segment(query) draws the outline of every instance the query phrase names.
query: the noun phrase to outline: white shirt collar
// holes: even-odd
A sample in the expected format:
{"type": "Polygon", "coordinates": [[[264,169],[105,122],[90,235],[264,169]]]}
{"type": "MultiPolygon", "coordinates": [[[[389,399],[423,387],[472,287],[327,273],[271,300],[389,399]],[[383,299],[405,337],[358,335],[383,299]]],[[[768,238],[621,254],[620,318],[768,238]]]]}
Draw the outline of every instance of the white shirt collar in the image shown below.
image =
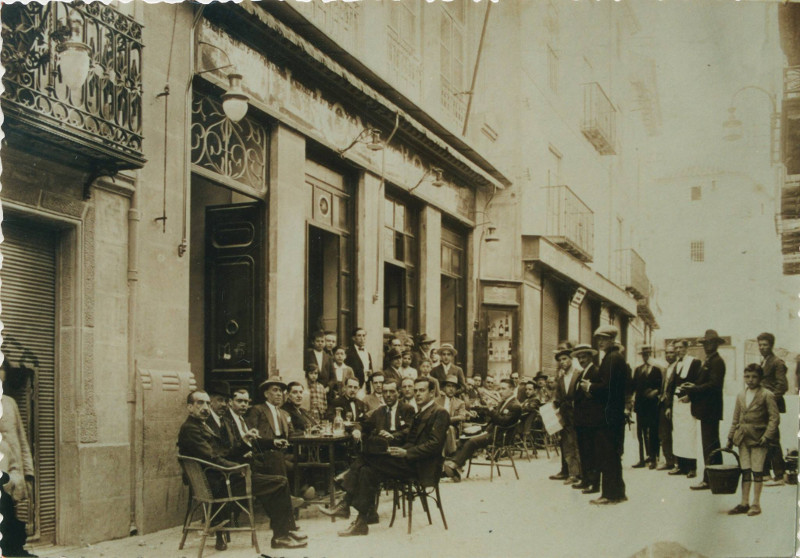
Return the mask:
{"type": "Polygon", "coordinates": [[[418,414],[422,412],[434,404],[434,400],[432,398],[426,405],[418,410],[418,414]]]}

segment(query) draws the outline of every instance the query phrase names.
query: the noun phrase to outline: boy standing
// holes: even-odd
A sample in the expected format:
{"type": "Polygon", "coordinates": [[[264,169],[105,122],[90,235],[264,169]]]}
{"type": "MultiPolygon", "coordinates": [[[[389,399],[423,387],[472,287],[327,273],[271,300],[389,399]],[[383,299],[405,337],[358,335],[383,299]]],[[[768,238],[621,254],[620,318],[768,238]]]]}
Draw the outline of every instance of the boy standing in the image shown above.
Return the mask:
{"type": "Polygon", "coordinates": [[[759,365],[752,363],[746,367],[744,372],[745,390],[737,396],[731,428],[728,437],[727,449],[731,449],[735,443],[738,446],[742,471],[742,502],[727,513],[731,515],[747,513],[748,517],[761,514],[760,499],[764,464],[768,448],[777,434],[779,419],[778,407],[774,395],[760,385],[764,370],[759,365]],[[749,505],[750,484],[753,484],[753,505],[749,505]]]}

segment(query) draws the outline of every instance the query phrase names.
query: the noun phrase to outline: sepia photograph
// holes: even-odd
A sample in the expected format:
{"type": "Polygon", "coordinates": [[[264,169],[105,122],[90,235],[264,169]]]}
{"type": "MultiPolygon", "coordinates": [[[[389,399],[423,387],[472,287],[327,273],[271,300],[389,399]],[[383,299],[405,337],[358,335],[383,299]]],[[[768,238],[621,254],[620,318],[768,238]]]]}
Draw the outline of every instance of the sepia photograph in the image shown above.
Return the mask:
{"type": "Polygon", "coordinates": [[[789,558],[798,555],[798,437],[800,377],[800,2],[769,0],[468,0],[2,1],[0,351],[0,556],[6,557],[83,558],[530,558],[789,558]]]}

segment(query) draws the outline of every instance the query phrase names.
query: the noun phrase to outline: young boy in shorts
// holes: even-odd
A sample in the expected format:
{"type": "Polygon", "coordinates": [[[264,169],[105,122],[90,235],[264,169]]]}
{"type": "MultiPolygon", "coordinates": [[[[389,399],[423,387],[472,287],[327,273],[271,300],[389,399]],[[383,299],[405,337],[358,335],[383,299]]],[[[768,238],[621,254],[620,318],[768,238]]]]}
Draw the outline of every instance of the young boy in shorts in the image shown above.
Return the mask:
{"type": "Polygon", "coordinates": [[[779,421],[779,413],[775,397],[771,392],[760,385],[764,370],[757,364],[748,364],[744,372],[745,390],[737,396],[731,428],[728,437],[727,449],[731,449],[734,444],[738,446],[740,463],[742,470],[742,502],[727,513],[731,515],[747,513],[748,517],[761,514],[760,499],[764,464],[770,441],[776,437],[779,421]],[[749,505],[749,496],[751,484],[753,485],[753,504],[749,505]]]}

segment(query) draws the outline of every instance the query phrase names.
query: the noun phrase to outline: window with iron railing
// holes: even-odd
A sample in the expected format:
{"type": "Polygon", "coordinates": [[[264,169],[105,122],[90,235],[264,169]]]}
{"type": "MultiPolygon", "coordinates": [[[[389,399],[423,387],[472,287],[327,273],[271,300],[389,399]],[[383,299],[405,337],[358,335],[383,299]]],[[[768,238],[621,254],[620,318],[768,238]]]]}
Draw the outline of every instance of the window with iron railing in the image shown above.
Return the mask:
{"type": "Polygon", "coordinates": [[[584,99],[583,116],[581,126],[582,133],[601,155],[611,155],[616,154],[616,109],[601,86],[595,82],[584,84],[584,99]]]}
{"type": "Polygon", "coordinates": [[[700,263],[705,261],[704,241],[692,241],[690,245],[690,251],[691,261],[700,263]]]}
{"type": "Polygon", "coordinates": [[[401,2],[391,2],[387,4],[389,12],[389,23],[387,30],[388,71],[401,87],[403,86],[412,94],[419,95],[421,88],[421,64],[419,55],[420,51],[420,35],[419,31],[420,21],[420,0],[408,0],[401,2]]]}
{"type": "Polygon", "coordinates": [[[466,105],[460,93],[464,91],[464,71],[465,33],[463,19],[463,13],[466,7],[458,0],[451,3],[443,3],[440,13],[440,55],[441,103],[446,112],[459,123],[463,122],[465,115],[466,105]]]}
{"type": "Polygon", "coordinates": [[[545,186],[546,200],[546,230],[545,234],[551,241],[582,261],[589,262],[593,261],[594,239],[594,213],[567,185],[545,186]]]}

